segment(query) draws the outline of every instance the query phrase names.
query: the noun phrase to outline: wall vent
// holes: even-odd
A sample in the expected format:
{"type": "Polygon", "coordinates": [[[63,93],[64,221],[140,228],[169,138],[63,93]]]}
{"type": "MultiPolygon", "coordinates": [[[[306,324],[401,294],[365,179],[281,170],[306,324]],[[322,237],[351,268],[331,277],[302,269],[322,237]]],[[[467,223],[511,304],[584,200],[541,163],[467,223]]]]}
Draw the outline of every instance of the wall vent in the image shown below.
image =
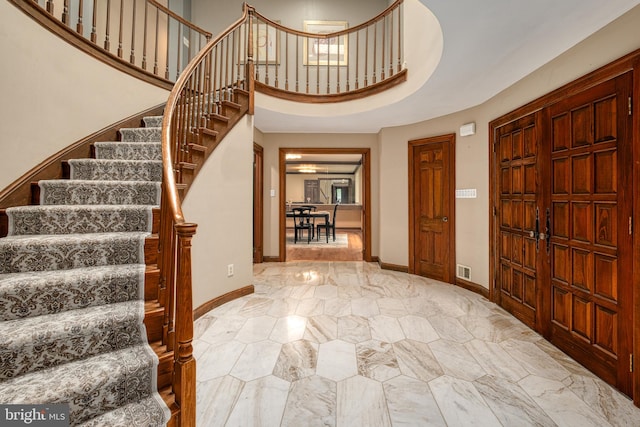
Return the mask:
{"type": "Polygon", "coordinates": [[[470,280],[471,267],[470,269],[470,267],[459,264],[457,264],[457,277],[466,280],[470,280]]]}

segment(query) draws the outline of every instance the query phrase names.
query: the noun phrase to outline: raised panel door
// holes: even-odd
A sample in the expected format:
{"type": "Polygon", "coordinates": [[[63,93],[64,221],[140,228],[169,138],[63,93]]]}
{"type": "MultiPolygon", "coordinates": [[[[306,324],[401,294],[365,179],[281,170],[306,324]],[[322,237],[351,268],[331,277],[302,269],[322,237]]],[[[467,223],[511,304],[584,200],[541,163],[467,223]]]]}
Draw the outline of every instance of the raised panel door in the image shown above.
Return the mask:
{"type": "Polygon", "coordinates": [[[500,243],[493,246],[498,249],[494,292],[494,297],[501,306],[532,328],[536,328],[538,305],[540,246],[530,234],[539,228],[541,196],[538,185],[540,171],[538,163],[539,155],[536,115],[532,114],[517,121],[496,129],[494,152],[495,164],[499,165],[494,178],[497,182],[495,197],[498,205],[496,232],[500,243]]]}
{"type": "Polygon", "coordinates": [[[550,198],[551,234],[549,245],[551,267],[549,280],[551,312],[547,327],[550,341],[603,378],[627,394],[631,394],[631,375],[629,371],[629,356],[631,349],[632,299],[631,260],[632,240],[628,228],[619,225],[629,222],[632,214],[632,202],[630,117],[627,110],[628,95],[631,90],[631,76],[627,74],[568,98],[548,108],[544,118],[550,122],[548,140],[551,147],[548,161],[551,168],[550,198]]]}
{"type": "Polygon", "coordinates": [[[413,209],[411,213],[414,226],[412,234],[413,261],[410,270],[417,274],[447,282],[453,281],[453,273],[452,262],[454,255],[451,244],[453,235],[452,229],[453,223],[453,205],[450,195],[453,184],[451,180],[452,172],[452,135],[415,141],[410,144],[412,162],[412,205],[413,209]]]}

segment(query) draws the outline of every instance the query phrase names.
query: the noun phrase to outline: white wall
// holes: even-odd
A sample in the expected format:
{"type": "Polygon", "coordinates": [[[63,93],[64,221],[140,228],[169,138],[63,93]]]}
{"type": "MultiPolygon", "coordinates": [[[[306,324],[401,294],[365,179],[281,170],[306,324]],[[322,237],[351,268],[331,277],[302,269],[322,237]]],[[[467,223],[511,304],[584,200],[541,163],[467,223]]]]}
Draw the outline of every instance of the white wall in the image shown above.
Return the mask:
{"type": "Polygon", "coordinates": [[[482,105],[447,116],[407,126],[385,129],[380,132],[380,244],[379,255],[382,261],[402,265],[408,265],[408,141],[425,137],[457,132],[461,125],[473,121],[477,124],[476,135],[468,137],[456,136],[456,188],[477,188],[478,199],[456,200],[456,262],[472,267],[471,281],[489,287],[489,163],[488,122],[640,47],[640,5],[554,60],[547,64],[482,105]]]}
{"type": "Polygon", "coordinates": [[[252,284],[253,272],[253,227],[253,117],[247,115],[225,137],[210,156],[193,183],[183,203],[185,220],[199,224],[193,242],[193,299],[194,309],[218,296],[252,284]],[[234,265],[234,275],[227,278],[227,267],[230,263],[234,265]]]}
{"type": "Polygon", "coordinates": [[[168,97],[168,91],[143,82],[114,69],[71,46],[42,27],[9,2],[0,2],[0,50],[4,59],[0,63],[0,81],[2,85],[0,101],[0,127],[2,131],[0,146],[0,188],[4,188],[44,160],[74,142],[119,120],[166,101],[168,97]]]}

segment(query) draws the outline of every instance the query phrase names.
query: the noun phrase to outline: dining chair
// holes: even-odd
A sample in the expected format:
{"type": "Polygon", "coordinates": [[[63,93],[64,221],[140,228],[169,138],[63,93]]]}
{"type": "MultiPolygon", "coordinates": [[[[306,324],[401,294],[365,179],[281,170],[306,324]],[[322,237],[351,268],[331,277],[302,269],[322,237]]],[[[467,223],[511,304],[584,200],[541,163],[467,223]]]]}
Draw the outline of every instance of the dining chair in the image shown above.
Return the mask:
{"type": "Polygon", "coordinates": [[[338,205],[339,204],[335,204],[333,211],[333,215],[330,220],[327,218],[323,224],[317,224],[316,239],[319,239],[321,230],[323,229],[325,230],[326,240],[328,244],[329,234],[331,230],[332,234],[334,243],[336,238],[335,231],[335,222],[338,205]]]}
{"type": "Polygon", "coordinates": [[[315,230],[315,225],[314,218],[310,214],[311,210],[306,207],[294,207],[292,209],[294,221],[294,243],[296,243],[300,235],[307,229],[307,238],[309,244],[313,235],[315,230]]]}

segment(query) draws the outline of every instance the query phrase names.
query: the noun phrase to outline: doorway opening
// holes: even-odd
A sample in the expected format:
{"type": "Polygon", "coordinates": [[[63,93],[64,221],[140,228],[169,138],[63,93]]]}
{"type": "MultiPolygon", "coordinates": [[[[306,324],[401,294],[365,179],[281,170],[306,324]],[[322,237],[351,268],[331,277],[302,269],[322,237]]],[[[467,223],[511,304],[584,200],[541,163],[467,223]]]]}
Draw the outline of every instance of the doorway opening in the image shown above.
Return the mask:
{"type": "Polygon", "coordinates": [[[279,217],[279,257],[280,261],[305,260],[330,261],[371,260],[370,178],[370,149],[354,148],[280,148],[279,155],[280,202],[279,217]],[[306,206],[310,207],[312,227],[294,227],[295,221],[300,221],[299,217],[294,218],[294,210],[306,206]]]}

